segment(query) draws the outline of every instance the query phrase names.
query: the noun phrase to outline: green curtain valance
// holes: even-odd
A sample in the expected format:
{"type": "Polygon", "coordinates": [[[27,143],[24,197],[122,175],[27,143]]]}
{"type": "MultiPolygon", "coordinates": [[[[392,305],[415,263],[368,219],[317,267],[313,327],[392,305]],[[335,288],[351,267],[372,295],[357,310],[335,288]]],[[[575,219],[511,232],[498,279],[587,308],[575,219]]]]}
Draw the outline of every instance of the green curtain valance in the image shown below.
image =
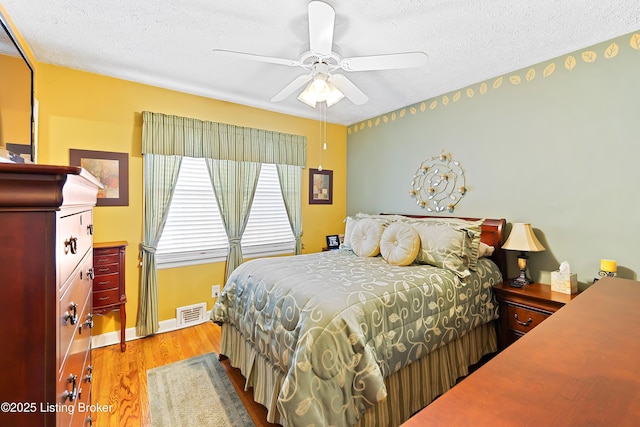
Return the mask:
{"type": "Polygon", "coordinates": [[[142,154],[170,155],[249,162],[283,164],[306,167],[306,137],[259,129],[242,127],[229,124],[205,121],[189,118],[143,111],[142,154]]]}

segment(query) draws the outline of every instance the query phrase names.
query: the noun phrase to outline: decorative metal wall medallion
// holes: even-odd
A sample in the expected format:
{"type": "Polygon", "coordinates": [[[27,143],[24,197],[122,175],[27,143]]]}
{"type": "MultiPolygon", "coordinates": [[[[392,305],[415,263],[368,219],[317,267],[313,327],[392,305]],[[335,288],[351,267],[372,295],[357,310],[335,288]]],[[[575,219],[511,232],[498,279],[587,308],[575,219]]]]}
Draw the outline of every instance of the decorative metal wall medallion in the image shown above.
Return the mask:
{"type": "Polygon", "coordinates": [[[430,212],[441,212],[447,210],[452,213],[456,205],[463,198],[467,191],[465,181],[464,172],[459,162],[453,160],[451,154],[442,152],[439,156],[433,157],[422,162],[413,177],[412,186],[410,192],[410,196],[414,198],[419,206],[430,212]]]}

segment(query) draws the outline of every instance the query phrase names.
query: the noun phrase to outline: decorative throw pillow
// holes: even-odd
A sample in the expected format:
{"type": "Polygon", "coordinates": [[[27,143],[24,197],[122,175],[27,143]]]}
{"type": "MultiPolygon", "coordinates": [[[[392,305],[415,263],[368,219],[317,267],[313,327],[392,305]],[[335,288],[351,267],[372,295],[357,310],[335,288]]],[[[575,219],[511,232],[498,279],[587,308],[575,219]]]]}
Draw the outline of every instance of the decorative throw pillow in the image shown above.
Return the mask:
{"type": "Polygon", "coordinates": [[[475,263],[477,263],[477,256],[478,250],[476,246],[475,252],[471,250],[471,245],[475,236],[471,236],[467,227],[443,222],[423,222],[413,226],[420,236],[421,244],[421,248],[416,258],[419,263],[429,264],[437,267],[449,269],[460,277],[465,278],[470,275],[470,266],[471,258],[475,257],[475,263]]]}
{"type": "Polygon", "coordinates": [[[417,231],[407,223],[397,222],[389,225],[382,234],[380,242],[380,252],[382,256],[389,264],[401,266],[405,266],[411,264],[415,259],[420,248],[420,237],[417,231]]]}
{"type": "Polygon", "coordinates": [[[484,218],[477,221],[469,221],[461,219],[453,219],[447,219],[446,223],[450,225],[457,226],[466,231],[468,239],[465,249],[469,260],[469,269],[475,271],[477,265],[479,246],[481,242],[481,237],[482,225],[484,222],[484,218]]]}
{"type": "MultiPolygon", "coordinates": [[[[419,218],[411,219],[408,223],[414,226],[420,232],[418,224],[441,224],[445,226],[449,226],[466,233],[467,240],[461,242],[464,252],[465,263],[465,268],[475,271],[477,262],[481,236],[482,226],[484,219],[473,221],[455,218],[444,218],[419,218]]],[[[419,255],[418,261],[421,259],[419,255]]]]}
{"type": "Polygon", "coordinates": [[[376,256],[379,254],[380,244],[380,240],[383,230],[383,226],[377,220],[370,218],[365,218],[358,221],[355,225],[351,234],[351,246],[354,253],[359,256],[368,257],[376,256]]]}

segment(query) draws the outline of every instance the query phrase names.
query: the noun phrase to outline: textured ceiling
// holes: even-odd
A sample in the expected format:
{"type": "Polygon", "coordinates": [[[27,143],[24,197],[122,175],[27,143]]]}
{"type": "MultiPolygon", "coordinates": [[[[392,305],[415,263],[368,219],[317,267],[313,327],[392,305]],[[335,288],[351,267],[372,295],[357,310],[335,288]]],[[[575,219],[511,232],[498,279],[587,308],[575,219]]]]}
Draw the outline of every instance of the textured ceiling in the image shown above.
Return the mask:
{"type": "MultiPolygon", "coordinates": [[[[86,71],[308,118],[318,119],[319,112],[297,100],[295,94],[276,104],[269,100],[291,81],[306,71],[299,68],[235,59],[221,59],[213,49],[235,50],[254,54],[296,59],[309,48],[307,1],[296,0],[226,1],[195,0],[0,0],[5,9],[38,61],[86,71]]],[[[405,0],[326,0],[335,10],[334,50],[348,57],[423,50],[430,57],[424,67],[409,69],[344,73],[370,98],[366,104],[358,106],[345,99],[327,110],[328,122],[348,125],[500,75],[593,45],[640,29],[640,0],[437,0],[427,1],[405,0]]]]}

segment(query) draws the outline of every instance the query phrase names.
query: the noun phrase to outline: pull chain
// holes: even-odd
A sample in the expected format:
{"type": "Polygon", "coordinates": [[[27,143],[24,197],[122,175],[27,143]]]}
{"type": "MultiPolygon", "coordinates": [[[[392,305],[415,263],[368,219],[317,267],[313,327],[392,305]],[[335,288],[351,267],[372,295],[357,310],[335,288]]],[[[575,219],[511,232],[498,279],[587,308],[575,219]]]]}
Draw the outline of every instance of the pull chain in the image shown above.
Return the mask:
{"type": "Polygon", "coordinates": [[[327,150],[326,133],[326,102],[320,102],[319,105],[320,116],[319,137],[320,147],[319,152],[319,161],[318,170],[322,172],[322,152],[327,150]]]}

